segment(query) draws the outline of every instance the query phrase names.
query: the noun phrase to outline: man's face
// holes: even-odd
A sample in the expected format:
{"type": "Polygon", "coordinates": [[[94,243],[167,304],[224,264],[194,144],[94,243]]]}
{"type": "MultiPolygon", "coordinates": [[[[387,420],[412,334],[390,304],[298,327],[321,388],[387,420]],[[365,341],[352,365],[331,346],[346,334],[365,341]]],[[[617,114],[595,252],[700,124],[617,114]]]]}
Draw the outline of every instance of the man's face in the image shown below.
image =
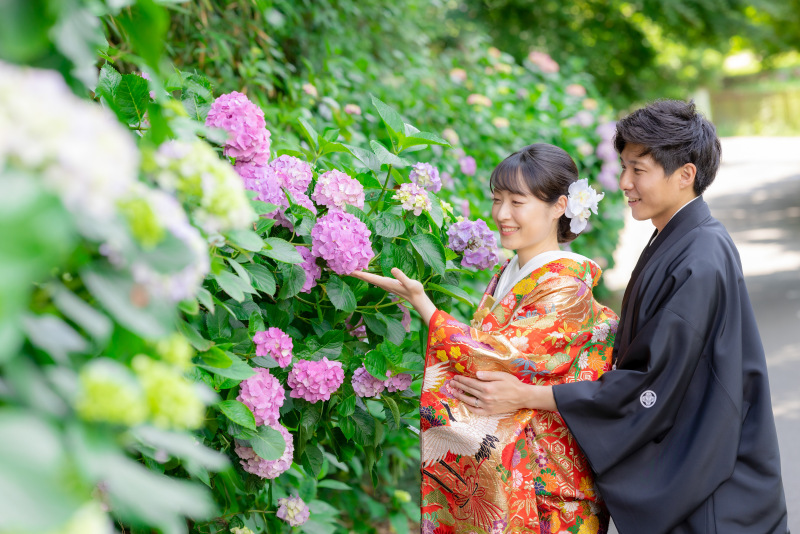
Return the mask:
{"type": "Polygon", "coordinates": [[[634,218],[641,221],[650,219],[660,232],[670,219],[683,205],[694,197],[693,192],[681,187],[680,182],[681,167],[668,177],[665,173],[664,168],[649,155],[643,156],[638,155],[644,150],[643,146],[636,144],[627,144],[620,155],[622,170],[620,177],[620,187],[626,196],[634,218]]]}

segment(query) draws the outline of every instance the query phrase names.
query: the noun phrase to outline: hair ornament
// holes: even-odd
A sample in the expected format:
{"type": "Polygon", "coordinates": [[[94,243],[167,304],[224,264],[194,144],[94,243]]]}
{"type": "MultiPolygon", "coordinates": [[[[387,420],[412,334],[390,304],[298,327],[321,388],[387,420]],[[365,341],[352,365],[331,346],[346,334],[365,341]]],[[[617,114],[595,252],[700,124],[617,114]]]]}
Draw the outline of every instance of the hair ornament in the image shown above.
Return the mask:
{"type": "Polygon", "coordinates": [[[569,193],[565,215],[571,219],[570,226],[570,230],[575,234],[581,233],[586,227],[591,213],[598,214],[598,202],[604,198],[604,193],[597,193],[588,183],[588,179],[584,178],[573,182],[569,187],[568,191],[569,193]]]}

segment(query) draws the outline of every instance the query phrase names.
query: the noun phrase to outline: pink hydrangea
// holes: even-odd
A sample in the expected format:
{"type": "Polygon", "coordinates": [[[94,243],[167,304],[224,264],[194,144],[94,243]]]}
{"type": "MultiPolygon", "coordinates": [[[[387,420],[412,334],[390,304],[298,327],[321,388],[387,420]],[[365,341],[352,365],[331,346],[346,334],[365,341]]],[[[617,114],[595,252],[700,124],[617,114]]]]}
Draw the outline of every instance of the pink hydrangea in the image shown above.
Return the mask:
{"type": "Polygon", "coordinates": [[[359,208],[363,208],[365,198],[363,185],[345,173],[337,170],[332,170],[326,172],[319,176],[312,197],[317,204],[325,206],[329,208],[338,208],[344,210],[348,204],[359,208]]]}
{"type": "Polygon", "coordinates": [[[287,522],[290,526],[294,527],[302,525],[310,518],[310,510],[299,496],[278,499],[279,508],[276,514],[277,517],[287,522]]]}
{"type": "Polygon", "coordinates": [[[293,342],[291,338],[280,329],[275,327],[270,327],[269,330],[256,332],[252,340],[256,343],[256,352],[257,356],[271,356],[278,364],[282,369],[291,363],[292,358],[293,342]]]}
{"type": "Polygon", "coordinates": [[[240,387],[240,392],[236,399],[246,405],[253,413],[257,425],[274,425],[278,424],[279,410],[285,400],[285,392],[277,378],[273,377],[267,369],[257,367],[256,374],[241,382],[240,387]]]}
{"type": "Polygon", "coordinates": [[[428,190],[435,193],[441,190],[442,184],[438,169],[429,163],[420,162],[413,165],[409,177],[411,181],[428,190]]]}
{"type": "Polygon", "coordinates": [[[239,160],[248,161],[264,165],[269,161],[270,153],[270,132],[267,130],[263,111],[243,94],[235,91],[228,94],[224,94],[217,98],[212,105],[205,122],[207,126],[223,129],[229,134],[225,146],[224,153],[239,160]]]}
{"type": "Polygon", "coordinates": [[[464,156],[459,158],[458,162],[462,173],[468,176],[473,176],[476,172],[477,168],[475,159],[471,156],[464,156]]]}
{"type": "Polygon", "coordinates": [[[309,164],[301,159],[288,155],[282,155],[270,162],[269,166],[274,172],[280,181],[281,185],[286,188],[295,196],[299,193],[305,194],[313,178],[313,173],[309,164]]]}
{"type": "Polygon", "coordinates": [[[354,372],[351,382],[353,388],[357,396],[364,398],[376,398],[383,392],[386,387],[387,383],[372,376],[363,365],[354,372]]]}
{"type": "Polygon", "coordinates": [[[552,59],[550,55],[546,53],[537,51],[531,51],[528,56],[528,60],[539,68],[542,72],[549,73],[553,73],[558,72],[560,68],[558,63],[552,59]]]}
{"type": "Polygon", "coordinates": [[[404,391],[408,389],[412,382],[412,376],[407,373],[402,373],[391,377],[391,372],[387,370],[387,375],[388,379],[385,383],[388,392],[404,391]]]}
{"type": "Polygon", "coordinates": [[[345,113],[349,114],[350,115],[361,115],[362,113],[360,106],[350,103],[352,104],[346,104],[344,108],[345,113]]]}
{"type": "Polygon", "coordinates": [[[287,181],[287,174],[284,170],[281,175],[272,165],[261,165],[250,162],[238,162],[233,166],[242,178],[246,189],[257,192],[257,200],[273,204],[279,207],[277,211],[263,216],[275,219],[277,224],[281,225],[293,230],[293,226],[285,215],[285,211],[289,206],[289,202],[283,188],[289,190],[294,203],[306,208],[316,215],[317,209],[309,197],[302,192],[292,191],[287,181]]]}
{"type": "Polygon", "coordinates": [[[363,339],[367,337],[366,326],[363,322],[363,317],[361,317],[356,325],[352,325],[350,322],[352,315],[345,320],[345,326],[348,331],[350,335],[358,339],[363,339]]]}
{"type": "MultiPolygon", "coordinates": [[[[317,208],[306,194],[302,193],[291,193],[292,201],[296,204],[309,210],[315,215],[317,212],[317,208]]],[[[282,209],[275,213],[274,213],[276,224],[286,227],[290,230],[294,230],[294,226],[285,215],[285,209],[282,209]]],[[[273,215],[271,214],[266,216],[269,217],[273,215]]]]}
{"type": "Polygon", "coordinates": [[[266,460],[258,456],[251,447],[239,445],[235,445],[235,453],[240,457],[240,463],[244,470],[265,479],[272,479],[276,478],[289,469],[292,465],[294,448],[293,441],[293,436],[280,424],[269,425],[281,433],[285,441],[285,447],[283,455],[279,459],[272,461],[266,460]]]}
{"type": "Polygon", "coordinates": [[[395,193],[395,198],[400,201],[403,209],[409,211],[413,211],[414,215],[418,216],[424,211],[430,211],[432,207],[431,201],[426,190],[415,183],[403,183],[395,193]]]}
{"type": "Polygon", "coordinates": [[[329,401],[331,393],[335,392],[343,383],[344,375],[341,362],[335,361],[329,361],[325,356],[319,361],[301,360],[294,365],[287,378],[287,383],[292,389],[289,395],[293,398],[301,398],[313,403],[322,400],[329,401]]]}
{"type": "Polygon", "coordinates": [[[312,255],[325,259],[329,268],[338,274],[346,275],[358,270],[366,268],[374,255],[371,245],[370,238],[371,233],[364,223],[352,214],[335,210],[319,218],[312,230],[312,255]]]}
{"type": "Polygon", "coordinates": [[[296,246],[295,248],[300,254],[304,261],[299,265],[304,269],[306,278],[303,286],[301,292],[309,293],[313,287],[317,286],[317,281],[321,275],[321,267],[318,266],[316,262],[316,257],[314,257],[309,247],[301,246],[296,246]]]}

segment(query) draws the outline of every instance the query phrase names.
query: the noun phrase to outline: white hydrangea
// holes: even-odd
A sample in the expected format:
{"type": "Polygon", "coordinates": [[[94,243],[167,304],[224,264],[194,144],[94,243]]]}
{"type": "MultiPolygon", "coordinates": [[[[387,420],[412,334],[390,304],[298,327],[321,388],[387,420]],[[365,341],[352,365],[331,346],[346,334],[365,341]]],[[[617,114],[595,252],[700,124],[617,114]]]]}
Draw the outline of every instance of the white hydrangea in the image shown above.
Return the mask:
{"type": "Polygon", "coordinates": [[[46,185],[61,198],[65,206],[76,215],[88,217],[100,223],[111,220],[116,214],[115,201],[124,195],[137,179],[139,162],[139,153],[133,137],[111,112],[94,103],[81,99],[72,93],[60,75],[56,72],[15,66],[0,61],[0,169],[9,165],[37,171],[42,175],[46,185]]]}

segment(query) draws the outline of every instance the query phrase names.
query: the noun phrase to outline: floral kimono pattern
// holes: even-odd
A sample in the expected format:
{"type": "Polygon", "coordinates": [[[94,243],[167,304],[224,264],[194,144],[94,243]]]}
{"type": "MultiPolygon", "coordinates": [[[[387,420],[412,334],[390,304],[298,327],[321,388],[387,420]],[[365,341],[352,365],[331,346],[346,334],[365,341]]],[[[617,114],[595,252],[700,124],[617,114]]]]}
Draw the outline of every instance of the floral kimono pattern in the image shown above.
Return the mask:
{"type": "Polygon", "coordinates": [[[493,295],[501,272],[493,277],[469,326],[438,310],[431,318],[421,403],[422,487],[422,530],[423,534],[548,533],[596,534],[608,531],[608,514],[595,486],[590,467],[558,412],[528,410],[489,416],[477,416],[449,393],[449,380],[457,373],[473,377],[478,370],[510,372],[528,384],[551,385],[582,380],[595,380],[611,367],[611,356],[618,318],[612,311],[593,300],[592,289],[599,279],[600,269],[588,260],[559,259],[545,264],[515,285],[496,307],[493,295]]]}

